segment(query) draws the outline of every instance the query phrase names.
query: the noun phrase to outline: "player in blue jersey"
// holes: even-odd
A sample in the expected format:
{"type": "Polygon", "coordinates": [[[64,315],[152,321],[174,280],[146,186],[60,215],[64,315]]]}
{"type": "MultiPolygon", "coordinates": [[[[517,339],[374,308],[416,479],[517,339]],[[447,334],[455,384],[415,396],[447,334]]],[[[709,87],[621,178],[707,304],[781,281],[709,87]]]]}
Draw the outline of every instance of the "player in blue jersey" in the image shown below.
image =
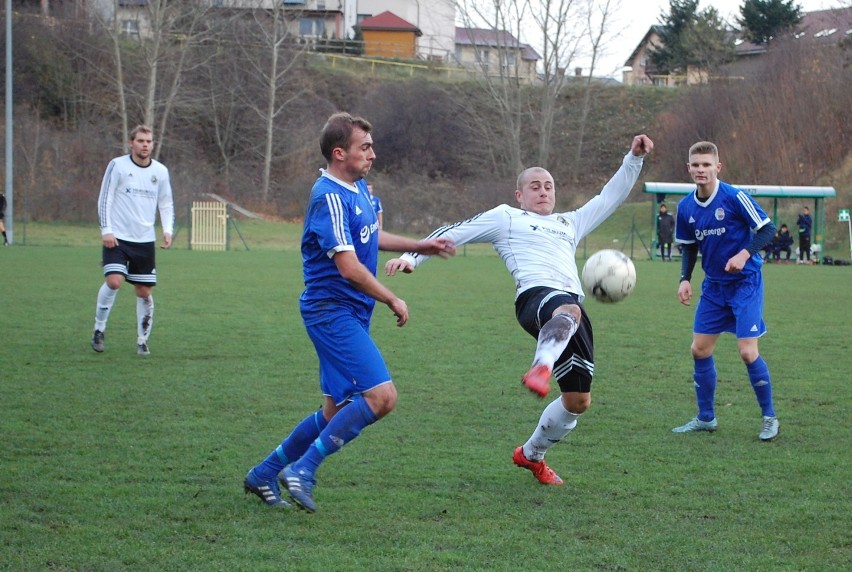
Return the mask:
{"type": "Polygon", "coordinates": [[[383,207],[381,199],[373,193],[373,188],[372,184],[368,182],[367,185],[370,195],[371,201],[376,212],[378,219],[379,228],[382,229],[383,227],[383,207]]]}
{"type": "Polygon", "coordinates": [[[446,257],[456,252],[451,240],[439,238],[419,241],[387,233],[380,229],[364,178],[375,160],[370,122],[346,113],[336,113],[329,118],[321,133],[320,148],[328,164],[312,188],[306,214],[301,246],[305,289],[300,298],[300,311],[308,334],[319,358],[319,382],[324,399],[322,408],[305,417],[267,458],[248,472],[244,481],[244,491],[254,493],[270,506],[287,507],[292,505],[281,498],[278,478],[285,485],[296,504],[311,513],[317,509],[312,495],[316,471],[324,459],[358,436],[363,429],[391,412],[396,404],[397,392],[380,351],[370,336],[370,321],[376,301],[386,304],[396,317],[398,327],[409,320],[407,304],[376,279],[379,250],[409,251],[446,257]]]}
{"type": "Polygon", "coordinates": [[[672,429],[676,433],[717,430],[714,406],[717,376],[713,355],[715,345],[721,333],[727,332],[736,334],[740,356],[744,362],[763,417],[759,439],[769,442],[777,436],[780,426],[775,414],[769,368],[758,352],[758,339],[767,331],[763,318],[763,288],[760,251],[774,238],[775,225],[749,194],[717,179],[722,167],[716,145],[709,142],[697,142],[689,149],[688,170],[697,188],[678,203],[676,226],[676,241],[683,245],[682,273],[677,295],[682,304],[689,305],[693,293],[690,280],[700,250],[705,276],[694,319],[692,354],[694,361],[694,384],[699,414],[686,424],[672,429]]]}

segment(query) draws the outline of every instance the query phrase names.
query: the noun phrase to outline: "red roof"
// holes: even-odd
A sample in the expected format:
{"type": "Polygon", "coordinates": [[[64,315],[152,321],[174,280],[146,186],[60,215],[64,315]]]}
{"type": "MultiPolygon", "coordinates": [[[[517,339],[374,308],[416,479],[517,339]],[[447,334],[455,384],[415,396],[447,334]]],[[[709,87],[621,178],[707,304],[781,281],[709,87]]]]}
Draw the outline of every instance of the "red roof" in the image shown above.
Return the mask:
{"type": "Polygon", "coordinates": [[[360,22],[357,26],[362,30],[385,31],[409,31],[413,32],[418,36],[422,35],[421,30],[416,26],[408,22],[389,11],[385,11],[375,16],[366,19],[360,22]]]}

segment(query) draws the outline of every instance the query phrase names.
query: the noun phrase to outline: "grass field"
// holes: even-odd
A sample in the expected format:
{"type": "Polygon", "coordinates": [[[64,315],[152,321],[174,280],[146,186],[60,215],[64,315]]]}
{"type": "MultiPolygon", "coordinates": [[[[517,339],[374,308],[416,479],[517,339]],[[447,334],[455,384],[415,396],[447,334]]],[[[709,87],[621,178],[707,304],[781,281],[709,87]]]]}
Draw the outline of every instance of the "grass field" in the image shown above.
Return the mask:
{"type": "MultiPolygon", "coordinates": [[[[535,342],[514,322],[512,281],[495,253],[474,247],[452,260],[430,262],[413,275],[383,279],[409,303],[411,323],[398,329],[386,307],[377,308],[372,328],[400,391],[399,408],[321,466],[314,514],[271,510],[241,491],[245,471],[269,452],[298,420],[319,405],[315,356],[297,314],[302,271],[296,248],[258,248],[220,253],[159,251],[156,317],[149,357],[135,356],[135,303],[129,286],[120,293],[107,330],[107,352],[98,355],[89,348],[96,291],[100,284],[99,247],[92,246],[0,248],[2,331],[0,339],[0,467],[0,570],[327,570],[404,571],[495,570],[849,570],[852,566],[850,463],[852,395],[849,384],[851,267],[766,266],[766,335],[760,347],[772,371],[781,435],[772,443],[758,442],[760,414],[731,336],[723,337],[717,350],[719,432],[678,436],[669,431],[695,414],[689,351],[692,311],[674,300],[679,266],[637,259],[638,287],[631,297],[617,306],[588,302],[596,336],[594,404],[568,439],[548,453],[548,462],[567,480],[564,487],[544,487],[511,463],[511,451],[530,436],[544,404],[519,386],[530,361],[535,342]]],[[[299,230],[280,230],[295,245],[299,230]]],[[[611,240],[603,234],[594,241],[596,247],[611,240]]]]}
{"type": "MultiPolygon", "coordinates": [[[[654,233],[653,222],[657,207],[648,201],[624,204],[591,235],[578,251],[578,256],[584,257],[601,248],[613,248],[622,249],[637,258],[647,257],[645,248],[653,249],[652,238],[654,233]]],[[[298,249],[301,235],[301,224],[289,223],[278,223],[237,217],[229,227],[230,249],[235,251],[282,250],[298,249]]],[[[97,225],[93,223],[60,224],[36,222],[25,223],[17,221],[15,225],[14,237],[16,245],[27,246],[97,246],[100,242],[97,225]]],[[[850,249],[847,224],[828,219],[826,223],[825,254],[842,259],[850,259],[850,249]]],[[[176,251],[189,249],[190,232],[186,218],[178,216],[173,247],[176,251]]],[[[776,225],[794,218],[796,214],[787,212],[779,216],[776,225]]],[[[399,233],[400,229],[389,229],[399,233]]]]}

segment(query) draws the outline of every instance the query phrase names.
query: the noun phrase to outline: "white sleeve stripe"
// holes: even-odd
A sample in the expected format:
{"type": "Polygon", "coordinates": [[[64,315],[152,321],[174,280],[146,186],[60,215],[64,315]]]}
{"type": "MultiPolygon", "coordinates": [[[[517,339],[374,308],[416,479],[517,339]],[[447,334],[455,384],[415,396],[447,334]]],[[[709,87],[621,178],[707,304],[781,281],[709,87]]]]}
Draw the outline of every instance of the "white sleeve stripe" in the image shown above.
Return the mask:
{"type": "Polygon", "coordinates": [[[760,216],[750,198],[743,191],[737,192],[737,198],[745,208],[749,215],[752,220],[754,221],[755,225],[759,225],[763,222],[763,218],[760,216]]]}
{"type": "MultiPolygon", "coordinates": [[[[460,226],[477,220],[490,211],[485,211],[479,213],[468,219],[439,227],[430,233],[426,238],[431,239],[440,237],[454,229],[460,226]]],[[[408,254],[414,259],[419,259],[422,255],[418,253],[409,252],[408,254]]]]}
{"type": "Polygon", "coordinates": [[[486,212],[481,212],[472,217],[468,219],[451,224],[440,227],[429,234],[427,238],[435,238],[441,236],[452,229],[464,224],[474,221],[483,216],[486,212]]]}
{"type": "Polygon", "coordinates": [[[108,191],[111,184],[112,172],[115,167],[115,162],[111,161],[107,168],[107,172],[103,180],[103,181],[100,193],[99,212],[100,223],[102,227],[109,226],[110,222],[109,219],[107,206],[108,202],[108,191]]]}
{"type": "Polygon", "coordinates": [[[339,196],[330,192],[329,194],[326,194],[326,199],[330,212],[332,225],[334,230],[335,237],[337,238],[338,243],[342,245],[347,244],[346,237],[344,229],[343,210],[339,196]]]}

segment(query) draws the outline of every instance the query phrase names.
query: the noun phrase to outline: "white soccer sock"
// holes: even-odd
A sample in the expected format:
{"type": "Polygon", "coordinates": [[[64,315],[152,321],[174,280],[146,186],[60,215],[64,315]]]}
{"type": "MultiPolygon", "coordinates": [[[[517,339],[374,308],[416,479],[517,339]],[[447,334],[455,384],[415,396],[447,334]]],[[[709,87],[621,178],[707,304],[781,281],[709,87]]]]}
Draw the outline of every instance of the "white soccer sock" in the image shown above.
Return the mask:
{"type": "Polygon", "coordinates": [[[153,325],[154,309],[154,304],[153,295],[146,297],[137,297],[137,330],[138,338],[137,343],[143,343],[147,342],[149,336],[153,325]]]}
{"type": "Polygon", "coordinates": [[[548,449],[560,441],[576,427],[580,414],[571,413],[565,409],[560,395],[545,408],[535,430],[523,447],[524,456],[531,461],[539,461],[543,459],[548,449]]]}
{"type": "Polygon", "coordinates": [[[578,328],[577,320],[572,314],[558,314],[545,324],[539,332],[536,350],[533,361],[533,365],[545,364],[552,369],[556,361],[565,349],[578,328]]]}
{"type": "Polygon", "coordinates": [[[105,331],[109,315],[116,298],[118,291],[112,289],[104,282],[101,286],[98,293],[97,300],[95,321],[94,330],[105,331]]]}

